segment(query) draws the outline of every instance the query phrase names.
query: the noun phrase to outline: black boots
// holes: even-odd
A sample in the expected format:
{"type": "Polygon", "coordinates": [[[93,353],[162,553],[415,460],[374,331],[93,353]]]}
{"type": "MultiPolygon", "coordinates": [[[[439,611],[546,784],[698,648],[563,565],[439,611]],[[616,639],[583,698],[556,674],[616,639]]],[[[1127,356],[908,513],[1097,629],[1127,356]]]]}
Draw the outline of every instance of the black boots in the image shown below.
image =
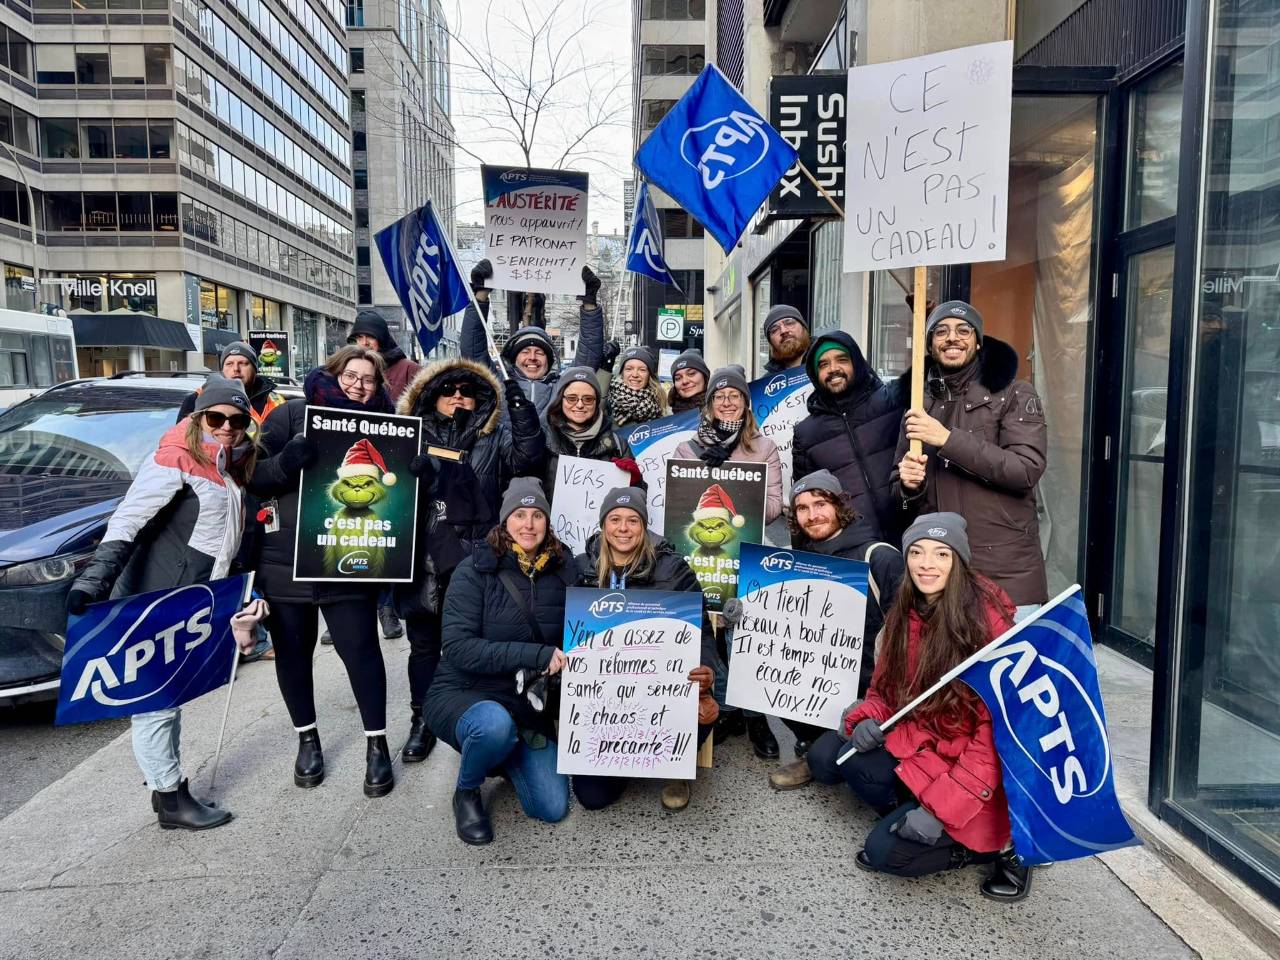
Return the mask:
{"type": "Polygon", "coordinates": [[[294,771],[294,782],[297,787],[308,788],[317,786],[324,780],[324,761],[318,731],[314,728],[299,733],[299,742],[294,771]]]}
{"type": "Polygon", "coordinates": [[[457,788],[452,800],[457,834],[462,841],[470,845],[484,845],[490,843],[493,838],[491,822],[482,802],[480,788],[467,789],[457,788]]]}
{"type": "Polygon", "coordinates": [[[1010,852],[1006,851],[994,862],[990,876],[980,884],[980,893],[988,899],[1006,902],[1015,902],[1026,898],[1031,884],[1031,868],[1019,864],[1010,852]]]}
{"type": "Polygon", "coordinates": [[[746,731],[746,725],[743,712],[739,709],[732,710],[722,710],[718,719],[715,724],[713,735],[713,741],[715,745],[720,745],[731,737],[743,735],[746,731]]]}
{"type": "Polygon", "coordinates": [[[183,779],[176,790],[167,792],[156,791],[152,792],[152,805],[157,814],[160,827],[164,829],[206,830],[223,825],[233,818],[231,813],[203,803],[191,795],[187,779],[183,779]]]}
{"type": "Polygon", "coordinates": [[[378,619],[383,638],[388,640],[397,639],[404,635],[404,626],[393,606],[387,605],[378,608],[378,619]]]}
{"type": "Polygon", "coordinates": [[[422,707],[411,707],[411,724],[409,734],[402,750],[402,761],[406,763],[422,762],[429,756],[437,742],[437,738],[427,727],[422,715],[422,707]]]}
{"type": "Polygon", "coordinates": [[[760,715],[746,718],[747,733],[752,744],[756,756],[765,760],[777,760],[780,754],[778,743],[769,726],[767,717],[760,715]]]}
{"type": "Polygon", "coordinates": [[[367,736],[366,776],[363,789],[367,797],[381,797],[391,792],[394,782],[390,753],[385,735],[367,736]]]}

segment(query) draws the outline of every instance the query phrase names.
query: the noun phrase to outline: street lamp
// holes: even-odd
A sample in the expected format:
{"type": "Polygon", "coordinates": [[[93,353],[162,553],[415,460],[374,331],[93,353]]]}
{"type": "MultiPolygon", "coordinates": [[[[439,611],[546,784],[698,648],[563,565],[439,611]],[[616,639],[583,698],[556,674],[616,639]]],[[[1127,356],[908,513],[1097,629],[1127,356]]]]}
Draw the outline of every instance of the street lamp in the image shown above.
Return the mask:
{"type": "Polygon", "coordinates": [[[36,311],[39,312],[41,303],[40,286],[40,272],[38,264],[38,251],[37,218],[33,192],[31,188],[24,169],[17,156],[9,144],[0,138],[0,144],[16,168],[26,190],[28,200],[31,231],[32,257],[32,266],[36,311]]]}

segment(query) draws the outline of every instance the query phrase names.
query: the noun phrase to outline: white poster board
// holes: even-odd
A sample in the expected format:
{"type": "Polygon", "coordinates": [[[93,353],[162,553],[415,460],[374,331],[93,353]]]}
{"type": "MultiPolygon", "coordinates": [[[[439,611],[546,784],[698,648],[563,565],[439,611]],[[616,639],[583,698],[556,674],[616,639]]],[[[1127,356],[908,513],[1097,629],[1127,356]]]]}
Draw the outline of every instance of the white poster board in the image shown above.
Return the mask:
{"type": "Polygon", "coordinates": [[[631,482],[628,474],[608,461],[597,460],[561,455],[557,463],[552,505],[551,530],[561,542],[575,554],[583,552],[587,541],[600,527],[599,509],[604,496],[612,489],[629,486],[631,482]]]}
{"type": "Polygon", "coordinates": [[[581,271],[587,257],[588,175],[582,172],[482,165],[485,221],[485,251],[495,273],[489,285],[496,289],[561,294],[581,294],[583,286],[581,271]]]}
{"type": "Polygon", "coordinates": [[[959,48],[916,58],[855,67],[849,71],[844,250],[844,272],[853,272],[941,264],[999,261],[1005,258],[1012,81],[1012,40],[959,48]]]}

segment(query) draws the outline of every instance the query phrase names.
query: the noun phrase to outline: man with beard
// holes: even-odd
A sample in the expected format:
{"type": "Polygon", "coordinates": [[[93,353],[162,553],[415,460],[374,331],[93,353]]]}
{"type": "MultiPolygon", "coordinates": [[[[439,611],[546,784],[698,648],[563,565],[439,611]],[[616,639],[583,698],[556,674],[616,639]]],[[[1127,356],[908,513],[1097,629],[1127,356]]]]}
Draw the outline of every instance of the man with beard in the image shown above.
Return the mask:
{"type": "Polygon", "coordinates": [[[901,534],[905,522],[891,492],[890,477],[903,413],[909,392],[901,380],[885,384],[870,367],[853,338],[842,330],[821,334],[811,345],[805,357],[805,369],[815,388],[807,402],[809,415],[795,426],[793,446],[793,477],[803,477],[819,469],[833,473],[872,536],[878,540],[894,540],[901,534]]]}
{"type": "Polygon", "coordinates": [[[905,416],[892,477],[895,497],[909,515],[946,511],[958,513],[966,520],[973,567],[1005,590],[1018,608],[1016,619],[1022,619],[1047,600],[1046,570],[1040,547],[1035,487],[1047,465],[1047,430],[1042,404],[1032,384],[1017,378],[1019,359],[1013,347],[993,337],[983,337],[983,318],[972,305],[955,299],[936,306],[926,321],[925,409],[910,409],[905,416]],[[911,439],[924,444],[920,456],[908,453],[911,439]]]}
{"type": "Polygon", "coordinates": [[[393,404],[400,396],[417,375],[421,368],[419,364],[409,359],[392,336],[385,320],[376,312],[365,310],[358,313],[347,342],[378,353],[383,359],[385,366],[385,382],[393,404]]]}
{"type": "Polygon", "coordinates": [[[765,367],[765,374],[771,374],[799,366],[810,344],[810,336],[807,324],[797,308],[786,304],[773,307],[768,313],[764,322],[763,331],[769,345],[770,360],[765,367]]]}

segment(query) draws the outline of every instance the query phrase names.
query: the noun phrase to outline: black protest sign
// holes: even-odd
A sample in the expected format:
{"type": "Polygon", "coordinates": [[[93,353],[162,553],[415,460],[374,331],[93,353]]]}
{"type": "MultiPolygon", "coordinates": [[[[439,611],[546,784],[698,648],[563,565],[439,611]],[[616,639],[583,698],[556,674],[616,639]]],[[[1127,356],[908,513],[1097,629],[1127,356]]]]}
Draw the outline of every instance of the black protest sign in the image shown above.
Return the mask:
{"type": "Polygon", "coordinates": [[[246,336],[249,344],[258,355],[258,372],[262,375],[272,377],[290,377],[290,345],[288,332],[282,331],[264,330],[262,331],[249,331],[246,336]]]}

